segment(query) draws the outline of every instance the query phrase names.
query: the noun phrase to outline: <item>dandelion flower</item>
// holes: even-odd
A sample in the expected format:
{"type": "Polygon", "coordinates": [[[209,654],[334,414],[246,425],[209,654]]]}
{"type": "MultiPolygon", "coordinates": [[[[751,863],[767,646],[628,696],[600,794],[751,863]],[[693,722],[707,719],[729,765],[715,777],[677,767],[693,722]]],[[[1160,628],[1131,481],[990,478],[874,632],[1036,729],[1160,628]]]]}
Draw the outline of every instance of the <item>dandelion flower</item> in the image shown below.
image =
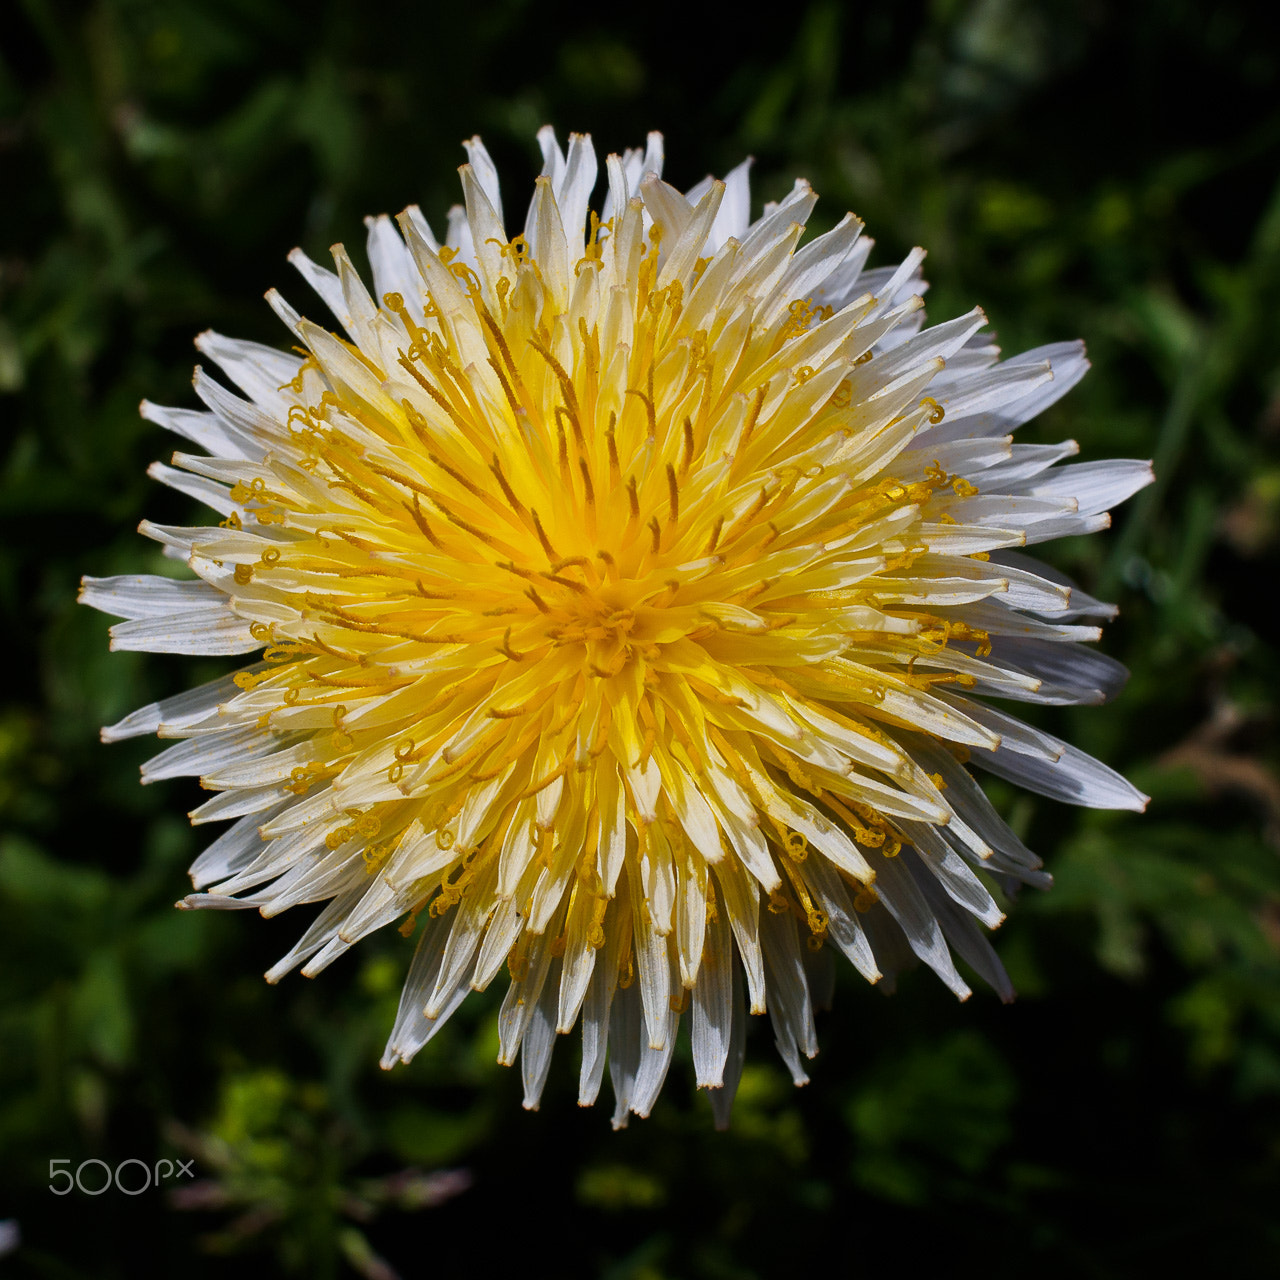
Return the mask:
{"type": "Polygon", "coordinates": [[[591,208],[598,163],[589,136],[571,136],[566,152],[542,130],[543,169],[518,235],[511,232],[492,159],[476,137],[442,245],[417,209],[367,220],[372,296],[340,245],[332,273],[295,250],[290,259],[342,326],[336,334],[268,294],[299,355],[205,332],[195,343],[241,394],[196,369],[202,412],[143,403],[142,414],[194,445],[149,473],[222,516],[205,527],[140,526],[195,576],[85,578],[81,599],[115,616],[113,648],[200,655],[263,653],[247,669],[142,709],[102,732],[107,742],[149,732],[177,740],[143,767],[143,782],[193,774],[213,796],[191,813],[193,823],[233,822],[194,862],[188,907],[253,908],[270,917],[298,904],[324,905],[268,978],[318,973],[364,936],[391,923],[419,939],[382,1064],[411,1060],[467,996],[506,973],[499,1061],[521,1062],[527,1107],[538,1105],[556,1037],[582,1023],[580,1101],[594,1102],[608,1061],[618,1124],[652,1109],[687,1017],[697,1078],[724,1124],[741,1069],[747,1012],[769,1015],[778,1050],[798,1084],[817,1049],[813,1013],[837,950],[872,983],[919,959],[965,999],[952,949],[1005,1000],[1013,990],[984,933],[1003,919],[991,887],[1049,883],[1039,861],[994,813],[966,762],[1057,800],[1139,810],[1146,799],[1110,768],[985,702],[1099,703],[1123,683],[1124,668],[1085,646],[1113,612],[1020,551],[1024,545],[1106,528],[1108,510],[1151,479],[1145,461],[1064,462],[1078,446],[1015,444],[1011,433],[1067,391],[1088,368],[1080,343],[1053,344],[1001,362],[978,310],[926,329],[918,249],[896,267],[865,270],[870,245],[854,215],[798,248],[816,197],[806,181],[751,221],[747,164],[682,194],[662,180],[663,138],[607,160],[603,206],[591,208]]]}

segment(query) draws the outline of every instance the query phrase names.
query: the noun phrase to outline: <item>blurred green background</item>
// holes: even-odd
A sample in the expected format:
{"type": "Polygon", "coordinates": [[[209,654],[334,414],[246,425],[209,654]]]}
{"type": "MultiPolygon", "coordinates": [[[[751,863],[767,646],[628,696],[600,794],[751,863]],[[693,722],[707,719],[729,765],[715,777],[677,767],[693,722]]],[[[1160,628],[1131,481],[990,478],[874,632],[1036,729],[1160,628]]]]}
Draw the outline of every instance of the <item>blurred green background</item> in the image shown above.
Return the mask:
{"type": "Polygon", "coordinates": [[[931,1264],[982,1276],[1273,1275],[1280,1245],[1280,775],[1276,774],[1274,613],[1280,518],[1280,51],[1243,0],[1043,0],[784,6],[750,18],[741,7],[368,3],[261,4],[254,0],[8,0],[0,20],[0,588],[10,637],[0,738],[0,1219],[16,1219],[23,1241],[0,1270],[44,1277],[132,1277],[157,1257],[186,1275],[410,1276],[509,1272],[690,1280],[758,1277],[931,1264]],[[174,443],[136,415],[140,398],[191,406],[192,335],[204,328],[284,343],[261,295],[270,284],[318,311],[282,256],[297,242],[318,258],[340,238],[363,260],[361,216],[419,202],[438,228],[456,197],[460,138],[483,134],[516,207],[536,171],[535,129],[590,130],[603,153],[666,130],[670,178],[682,187],[754,153],[756,199],[778,196],[799,172],[821,192],[820,228],[852,207],[879,241],[873,264],[924,244],[935,319],[982,303],[1007,350],[1083,336],[1095,369],[1028,437],[1079,439],[1084,457],[1155,456],[1158,482],[1120,512],[1111,533],[1051,547],[1051,559],[1124,610],[1102,643],[1134,672],[1117,703],[1042,717],[1154,795],[1147,816],[1080,813],[994,785],[991,792],[1057,877],[1049,894],[1025,893],[997,941],[1021,994],[1007,1009],[985,991],[961,1007],[928,972],[909,974],[891,1000],[844,973],[808,1089],[793,1091],[759,1027],[730,1133],[716,1135],[685,1056],[650,1119],[613,1134],[606,1107],[577,1110],[575,1049],[562,1047],[540,1113],[522,1112],[518,1075],[494,1066],[496,996],[473,998],[410,1068],[377,1070],[411,947],[389,929],[323,975],[269,989],[259,977],[305,922],[173,911],[199,843],[185,822],[195,783],[137,784],[150,741],[101,747],[96,729],[136,706],[218,673],[217,663],[106,652],[107,619],[73,604],[79,575],[146,571],[154,554],[132,530],[141,516],[188,523],[195,511],[143,475],[174,443]],[[49,1161],[193,1159],[195,1175],[134,1196],[50,1193],[49,1161]]]}

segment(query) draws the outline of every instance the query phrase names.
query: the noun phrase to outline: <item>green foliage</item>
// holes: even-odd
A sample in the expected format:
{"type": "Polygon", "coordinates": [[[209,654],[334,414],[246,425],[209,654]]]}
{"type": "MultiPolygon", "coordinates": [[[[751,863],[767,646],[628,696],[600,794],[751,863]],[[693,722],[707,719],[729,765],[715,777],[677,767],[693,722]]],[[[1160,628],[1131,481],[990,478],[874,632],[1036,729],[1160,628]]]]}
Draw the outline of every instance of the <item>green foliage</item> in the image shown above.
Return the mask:
{"type": "Polygon", "coordinates": [[[1280,831],[1273,590],[1280,562],[1280,58],[1246,1],[1100,6],[1045,0],[952,0],[858,7],[817,0],[763,19],[544,5],[262,5],[243,0],[26,0],[6,16],[0,53],[0,158],[6,174],[0,266],[1,595],[14,652],[0,722],[0,1119],[7,1215],[21,1222],[20,1266],[48,1278],[132,1276],[162,1256],[194,1278],[233,1264],[258,1275],[486,1274],[514,1264],[603,1277],[741,1280],[813,1268],[828,1253],[859,1267],[939,1260],[961,1275],[1260,1274],[1280,1244],[1274,1209],[1280,1163],[1280,831]],[[605,1108],[576,1110],[571,1046],[558,1053],[541,1113],[522,1112],[518,1078],[494,1065],[496,1003],[474,998],[408,1069],[376,1070],[410,949],[395,933],[370,940],[317,982],[266,987],[257,976],[291,944],[300,924],[172,910],[199,842],[181,816],[199,800],[193,787],[136,784],[148,742],[101,747],[97,726],[221,670],[220,664],[107,653],[105,620],[73,605],[78,575],[167,570],[132,530],[142,515],[178,522],[195,514],[143,474],[172,445],[135,413],[139,399],[189,404],[190,337],[203,328],[283,342],[260,294],[273,283],[300,298],[283,252],[363,242],[361,215],[419,202],[436,223],[456,197],[457,138],[483,133],[513,193],[526,189],[536,166],[531,133],[548,119],[614,150],[665,128],[672,179],[685,186],[754,152],[756,197],[775,198],[802,172],[821,191],[825,226],[853,207],[879,239],[877,264],[919,242],[929,248],[930,313],[941,318],[981,301],[1007,349],[1086,337],[1095,370],[1029,437],[1079,439],[1083,457],[1154,456],[1158,481],[1120,513],[1112,533],[1045,549],[1060,566],[1124,608],[1102,643],[1134,673],[1111,707],[1045,712],[1042,722],[1122,769],[1154,797],[1146,817],[1076,812],[993,785],[990,792],[1055,874],[1051,892],[1022,895],[997,941],[1021,995],[1009,1009],[984,993],[958,1007],[926,973],[908,975],[890,1001],[843,973],[808,1090],[794,1091],[757,1027],[731,1131],[717,1135],[684,1053],[651,1120],[611,1133],[605,1108]],[[49,1160],[194,1160],[194,1174],[134,1197],[49,1192],[49,1160]]]}
{"type": "Polygon", "coordinates": [[[956,1183],[956,1194],[962,1194],[963,1181],[984,1172],[1011,1135],[1010,1114],[1017,1096],[1017,1084],[1006,1061],[974,1031],[952,1033],[940,1043],[920,1047],[897,1058],[878,1079],[868,1079],[850,1101],[846,1111],[849,1128],[855,1137],[852,1175],[856,1185],[893,1201],[921,1207],[950,1182],[956,1183]]]}

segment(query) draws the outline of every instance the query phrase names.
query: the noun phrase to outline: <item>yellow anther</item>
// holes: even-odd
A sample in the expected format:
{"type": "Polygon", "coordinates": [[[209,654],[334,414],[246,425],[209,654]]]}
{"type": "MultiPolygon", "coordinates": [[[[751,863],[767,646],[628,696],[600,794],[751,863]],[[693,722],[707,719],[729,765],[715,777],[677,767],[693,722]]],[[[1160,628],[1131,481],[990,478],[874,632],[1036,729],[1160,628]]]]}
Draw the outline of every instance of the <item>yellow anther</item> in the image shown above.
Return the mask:
{"type": "Polygon", "coordinates": [[[616,562],[614,558],[608,551],[602,550],[597,550],[596,556],[606,567],[606,573],[610,582],[614,582],[618,581],[619,575],[616,562]]]}
{"type": "MultiPolygon", "coordinates": [[[[589,210],[590,221],[585,249],[585,258],[581,261],[598,261],[601,256],[601,246],[599,240],[599,233],[602,227],[599,216],[595,210],[589,210]]],[[[607,225],[611,228],[612,224],[612,218],[607,225]]],[[[579,267],[583,264],[579,262],[579,267]]]]}
{"type": "MultiPolygon", "coordinates": [[[[572,757],[568,757],[558,766],[537,782],[528,787],[515,798],[519,800],[529,799],[536,795],[564,775],[572,765],[572,757]]],[[[543,837],[539,837],[535,828],[535,843],[539,842],[543,837]]]]}
{"type": "Polygon", "coordinates": [[[942,405],[935,399],[931,397],[925,397],[920,402],[920,407],[929,409],[928,420],[931,424],[935,425],[941,422],[945,415],[945,411],[942,405]]]}
{"type": "Polygon", "coordinates": [[[863,887],[856,895],[853,902],[855,909],[861,913],[867,913],[879,900],[878,895],[874,889],[869,887],[863,887]]]}
{"type": "Polygon", "coordinates": [[[801,300],[795,300],[788,304],[789,319],[785,322],[779,333],[779,341],[787,341],[807,331],[812,321],[814,314],[811,298],[801,300]]]}
{"type": "Polygon", "coordinates": [[[457,262],[449,265],[449,271],[464,284],[469,297],[473,300],[478,299],[481,293],[481,284],[478,277],[473,269],[465,263],[457,262]]]}
{"type": "Polygon", "coordinates": [[[588,942],[593,949],[599,950],[604,946],[607,939],[604,928],[604,921],[608,905],[608,899],[600,897],[593,903],[591,922],[588,932],[588,942]]]}
{"type": "Polygon", "coordinates": [[[381,845],[370,845],[363,851],[362,856],[366,869],[366,873],[372,875],[386,862],[392,852],[392,843],[388,843],[381,845]]]}
{"type": "Polygon", "coordinates": [[[268,663],[280,665],[296,661],[307,653],[307,649],[303,646],[294,644],[276,645],[269,648],[263,653],[263,660],[268,663]]]}
{"type": "Polygon", "coordinates": [[[519,653],[512,649],[511,644],[511,637],[512,629],[509,625],[505,631],[502,644],[497,647],[497,651],[501,653],[509,659],[513,661],[523,661],[526,655],[519,653]]]}
{"type": "Polygon", "coordinates": [[[412,936],[416,929],[417,923],[417,917],[425,903],[421,901],[413,910],[411,914],[398,926],[398,931],[402,937],[408,938],[412,936]]]}
{"type": "Polygon", "coordinates": [[[521,703],[509,708],[490,707],[487,713],[490,718],[497,719],[515,719],[527,714],[540,699],[541,695],[535,695],[521,703]]]}
{"type": "Polygon", "coordinates": [[[616,441],[616,412],[611,411],[605,437],[608,454],[611,483],[616,487],[621,481],[620,464],[616,441]]]}
{"type": "Polygon", "coordinates": [[[628,396],[634,396],[640,399],[645,404],[648,426],[648,436],[651,440],[657,436],[656,414],[652,397],[643,390],[632,388],[627,388],[624,394],[628,396]]]}
{"type": "Polygon", "coordinates": [[[564,559],[551,542],[543,526],[538,513],[536,509],[531,509],[531,517],[535,527],[535,532],[542,547],[547,556],[549,564],[564,559]]]}

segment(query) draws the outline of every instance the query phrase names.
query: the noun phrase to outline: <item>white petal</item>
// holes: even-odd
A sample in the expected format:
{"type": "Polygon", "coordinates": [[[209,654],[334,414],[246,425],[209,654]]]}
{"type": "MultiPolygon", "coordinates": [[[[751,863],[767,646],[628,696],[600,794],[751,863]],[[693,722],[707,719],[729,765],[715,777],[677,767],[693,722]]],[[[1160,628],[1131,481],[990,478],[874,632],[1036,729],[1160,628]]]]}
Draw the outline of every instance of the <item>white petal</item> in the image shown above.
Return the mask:
{"type": "Polygon", "coordinates": [[[232,613],[224,603],[213,607],[189,608],[181,612],[143,618],[114,625],[110,630],[112,650],[134,650],[195,655],[228,655],[248,653],[263,648],[263,642],[250,633],[249,622],[232,613]]]}
{"type": "Polygon", "coordinates": [[[230,499],[228,486],[211,479],[174,468],[155,461],[147,469],[148,476],[163,484],[199,501],[224,517],[229,517],[233,512],[243,521],[244,507],[230,499]]]}
{"type": "Polygon", "coordinates": [[[965,999],[972,993],[956,971],[939,924],[899,854],[896,858],[884,858],[878,861],[876,887],[880,901],[898,924],[911,950],[932,969],[960,999],[965,999]]]}
{"type": "Polygon", "coordinates": [[[1093,808],[1145,811],[1150,798],[1139,791],[1114,770],[1068,744],[1061,743],[1062,753],[1055,762],[1001,747],[992,753],[974,753],[974,763],[1030,791],[1067,802],[1093,808]]]}
{"type": "Polygon", "coordinates": [[[553,127],[545,124],[537,133],[537,140],[544,159],[542,175],[551,180],[553,190],[562,178],[565,168],[565,157],[559,145],[553,127]]]}
{"type": "Polygon", "coordinates": [[[144,399],[139,406],[141,416],[193,442],[211,454],[243,458],[252,457],[256,447],[250,438],[237,431],[231,430],[212,413],[187,409],[163,407],[144,399]]]}
{"type": "Polygon", "coordinates": [[[598,165],[590,134],[571,134],[564,174],[555,184],[555,193],[569,247],[570,260],[576,263],[582,255],[589,200],[598,175],[598,165]]]}
{"type": "Polygon", "coordinates": [[[226,597],[202,580],[180,580],[148,575],[123,575],[109,578],[82,577],[79,602],[114,616],[127,619],[150,619],[195,610],[224,609],[226,597]]]}
{"type": "Polygon", "coordinates": [[[612,1119],[614,1130],[626,1127],[631,1109],[633,1091],[647,1039],[645,1033],[639,994],[634,985],[618,990],[613,1000],[608,1031],[610,1045],[608,1058],[609,1076],[615,1099],[615,1107],[612,1119]]]}
{"type": "MultiPolygon", "coordinates": [[[[220,705],[236,696],[240,691],[232,676],[225,676],[139,709],[115,724],[101,729],[101,741],[109,743],[159,731],[163,724],[173,731],[199,721],[220,705]]],[[[255,666],[246,669],[255,673],[262,668],[255,666]]]]}
{"type": "Polygon", "coordinates": [[[749,171],[753,162],[750,156],[724,176],[725,194],[708,237],[708,251],[716,254],[730,238],[741,239],[746,233],[750,224],[750,202],[749,171]]]}
{"type": "MultiPolygon", "coordinates": [[[[428,1020],[423,1012],[426,996],[435,984],[447,934],[447,925],[438,918],[429,918],[424,926],[401,996],[396,1019],[380,1064],[386,1070],[399,1061],[408,1062],[442,1027],[456,1006],[447,1009],[435,1020],[428,1020]]],[[[458,1004],[465,994],[465,987],[457,999],[458,1004]]]]}
{"type": "Polygon", "coordinates": [[[254,814],[241,819],[235,823],[197,857],[190,870],[194,887],[198,889],[226,878],[248,864],[266,845],[258,834],[260,821],[254,814]]]}
{"type": "Polygon", "coordinates": [[[955,904],[936,881],[926,875],[919,875],[917,882],[942,926],[945,936],[958,955],[964,960],[992,987],[1003,1003],[1012,1003],[1015,993],[1011,980],[994,949],[972,916],[955,904]]]}
{"type": "Polygon", "coordinates": [[[214,361],[235,384],[258,404],[277,412],[287,413],[287,402],[280,389],[295,379],[302,361],[298,355],[250,341],[232,338],[207,330],[196,337],[195,344],[200,351],[214,361]]]}
{"type": "Polygon", "coordinates": [[[776,1046],[791,1072],[795,1085],[808,1084],[808,1077],[801,1064],[800,1055],[811,1058],[818,1052],[810,996],[798,937],[797,922],[787,913],[776,914],[769,909],[761,915],[761,936],[764,953],[770,1018],[774,1028],[776,1046]]]}
{"type": "Polygon", "coordinates": [[[1076,500],[1081,516],[1096,515],[1121,503],[1154,480],[1151,462],[1127,459],[1109,459],[1104,461],[1080,463],[1056,468],[1017,487],[1016,492],[1049,499],[1070,498],[1076,500]]]}
{"type": "Polygon", "coordinates": [[[503,214],[498,173],[488,151],[479,137],[475,136],[463,143],[471,166],[480,185],[496,213],[498,221],[502,222],[503,214]]]}
{"type": "Polygon", "coordinates": [[[350,337],[355,338],[350,310],[338,275],[317,264],[301,248],[294,248],[288,255],[288,260],[300,273],[346,330],[350,337]]]}
{"type": "Polygon", "coordinates": [[[630,1108],[638,1116],[645,1119],[650,1114],[669,1070],[675,1047],[677,1029],[680,1017],[678,1013],[668,1011],[663,1047],[656,1049],[650,1044],[644,1047],[631,1091],[630,1108]]]}
{"type": "Polygon", "coordinates": [[[384,214],[374,218],[366,218],[367,235],[367,253],[370,260],[377,296],[380,301],[388,293],[399,292],[409,305],[416,303],[421,286],[421,280],[404,243],[391,220],[384,214]]]}
{"type": "Polygon", "coordinates": [[[729,1045],[723,1076],[723,1087],[708,1091],[717,1130],[724,1130],[728,1128],[732,1106],[741,1077],[745,1056],[746,1012],[743,991],[742,967],[735,962],[733,966],[732,1023],[729,1045]]]}
{"type": "Polygon", "coordinates": [[[582,1056],[579,1095],[579,1105],[593,1105],[598,1093],[603,1075],[609,1043],[612,1007],[618,983],[620,954],[623,947],[630,944],[630,909],[620,910],[617,898],[609,906],[605,921],[605,944],[591,977],[582,1012],[582,1056]]]}
{"type": "Polygon", "coordinates": [[[549,1071],[556,1035],[556,1012],[559,985],[558,961],[554,966],[531,1013],[528,1027],[521,1042],[521,1069],[524,1092],[523,1107],[528,1110],[537,1110],[549,1071]]]}
{"type": "Polygon", "coordinates": [[[733,1020],[732,982],[735,960],[730,928],[722,913],[708,923],[707,954],[699,968],[692,996],[692,1047],[698,1087],[718,1088],[722,1085],[730,1044],[733,1020]]]}

